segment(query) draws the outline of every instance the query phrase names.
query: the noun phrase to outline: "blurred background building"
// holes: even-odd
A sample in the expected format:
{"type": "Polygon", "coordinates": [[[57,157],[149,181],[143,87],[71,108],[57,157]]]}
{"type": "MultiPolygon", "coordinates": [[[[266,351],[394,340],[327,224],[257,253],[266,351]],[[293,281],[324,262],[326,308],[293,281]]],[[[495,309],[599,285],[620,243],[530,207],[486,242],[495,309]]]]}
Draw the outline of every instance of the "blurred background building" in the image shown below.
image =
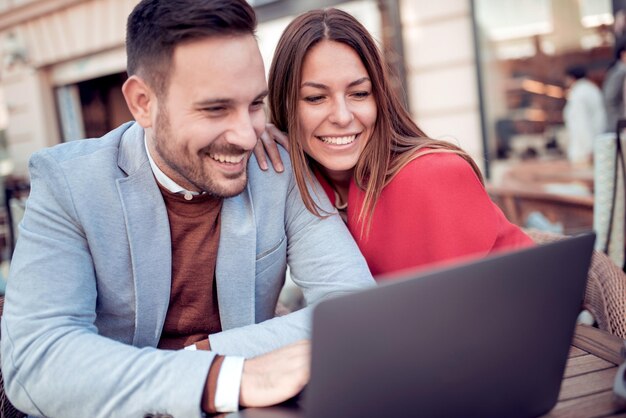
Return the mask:
{"type": "MultiPolygon", "coordinates": [[[[571,167],[564,158],[568,139],[564,129],[563,112],[567,97],[564,70],[573,65],[583,66],[594,83],[601,87],[624,23],[621,0],[367,0],[352,1],[314,0],[249,0],[255,6],[260,23],[258,34],[267,69],[276,43],[284,27],[296,15],[308,9],[335,6],[354,14],[377,37],[395,74],[396,85],[419,125],[431,136],[459,144],[477,160],[485,173],[493,197],[514,221],[524,226],[537,208],[546,226],[560,225],[563,233],[591,227],[593,203],[592,167],[571,167]],[[548,196],[547,206],[521,207],[520,198],[530,191],[548,196]],[[547,187],[561,174],[557,187],[547,187]],[[566,196],[564,205],[553,195],[566,196]]],[[[10,200],[27,194],[27,160],[35,150],[62,142],[99,136],[131,118],[120,89],[126,78],[124,41],[126,17],[138,0],[0,0],[0,177],[5,178],[6,206],[10,216],[10,200]]],[[[11,247],[11,221],[7,220],[7,247],[11,247]]]]}

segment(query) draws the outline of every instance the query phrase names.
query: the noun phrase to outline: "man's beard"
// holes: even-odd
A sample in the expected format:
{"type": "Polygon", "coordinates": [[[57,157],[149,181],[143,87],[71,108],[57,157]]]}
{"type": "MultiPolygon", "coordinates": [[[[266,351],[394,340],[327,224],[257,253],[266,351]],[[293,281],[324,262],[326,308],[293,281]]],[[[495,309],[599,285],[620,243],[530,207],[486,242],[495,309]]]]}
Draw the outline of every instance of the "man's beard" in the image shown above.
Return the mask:
{"type": "Polygon", "coordinates": [[[161,108],[157,117],[154,130],[153,141],[156,151],[160,159],[166,166],[169,175],[177,184],[181,180],[199,190],[217,197],[226,198],[236,196],[244,190],[247,183],[247,161],[250,154],[239,147],[228,144],[211,144],[201,150],[197,154],[191,155],[186,154],[182,144],[174,141],[167,109],[161,108]],[[239,155],[243,153],[247,154],[244,160],[246,167],[242,172],[231,175],[210,168],[215,162],[208,154],[214,155],[219,153],[229,155],[239,155]],[[181,146],[179,150],[175,149],[176,146],[181,146]]]}

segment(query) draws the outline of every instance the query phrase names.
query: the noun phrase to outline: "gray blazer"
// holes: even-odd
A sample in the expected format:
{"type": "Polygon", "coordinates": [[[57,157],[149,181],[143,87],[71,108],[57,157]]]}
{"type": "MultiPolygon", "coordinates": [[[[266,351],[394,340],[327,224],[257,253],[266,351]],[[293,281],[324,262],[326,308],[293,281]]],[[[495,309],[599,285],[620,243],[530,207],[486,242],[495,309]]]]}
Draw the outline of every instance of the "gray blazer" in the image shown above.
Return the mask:
{"type": "MultiPolygon", "coordinates": [[[[221,216],[221,232],[216,271],[220,315],[224,332],[210,336],[213,352],[156,350],[168,306],[171,276],[171,244],[167,213],[143,146],[144,129],[130,122],[99,139],[75,141],[37,152],[30,160],[31,191],[12,263],[2,324],[2,367],[8,398],[20,409],[32,415],[54,417],[138,417],[148,413],[166,413],[180,417],[199,417],[201,395],[214,354],[254,356],[309,336],[311,307],[284,317],[272,318],[288,263],[294,280],[302,289],[309,305],[329,296],[354,291],[374,284],[363,257],[339,217],[316,218],[304,207],[286,154],[281,155],[286,163],[286,173],[261,172],[255,160],[249,164],[249,184],[241,195],[224,200],[221,216]]],[[[322,203],[331,209],[326,198],[322,203]]]]}

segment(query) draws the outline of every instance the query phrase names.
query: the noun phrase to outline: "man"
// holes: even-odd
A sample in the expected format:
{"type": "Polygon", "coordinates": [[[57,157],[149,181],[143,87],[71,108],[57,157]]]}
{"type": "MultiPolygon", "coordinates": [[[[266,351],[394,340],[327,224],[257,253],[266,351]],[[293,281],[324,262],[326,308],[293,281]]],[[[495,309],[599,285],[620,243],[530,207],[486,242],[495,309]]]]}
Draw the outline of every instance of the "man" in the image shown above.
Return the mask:
{"type": "Polygon", "coordinates": [[[592,164],[593,159],[593,140],[605,131],[607,118],[604,106],[602,92],[593,82],[586,78],[586,70],[578,66],[566,68],[565,77],[565,83],[569,90],[566,106],[563,111],[563,115],[568,137],[567,156],[571,163],[582,165],[592,164]]]}
{"type": "Polygon", "coordinates": [[[607,121],[606,132],[616,132],[617,124],[618,120],[626,117],[625,108],[624,94],[626,75],[626,41],[616,43],[614,54],[614,61],[607,71],[602,87],[607,116],[607,121]]]}
{"type": "Polygon", "coordinates": [[[229,411],[241,406],[264,406],[282,401],[298,393],[308,378],[308,342],[295,342],[309,336],[310,308],[272,319],[287,264],[310,304],[328,296],[351,291],[374,284],[365,263],[338,216],[318,219],[305,209],[287,163],[285,174],[265,173],[247,159],[265,127],[264,100],[267,90],[262,60],[253,34],[256,24],[253,9],[243,0],[142,0],[127,20],[128,79],[122,90],[136,123],[125,124],[100,139],[77,141],[38,152],[30,159],[31,192],[11,268],[2,327],[2,367],[9,399],[20,409],[37,416],[65,417],[201,416],[202,412],[229,411]],[[197,342],[212,351],[183,350],[197,342]]]}

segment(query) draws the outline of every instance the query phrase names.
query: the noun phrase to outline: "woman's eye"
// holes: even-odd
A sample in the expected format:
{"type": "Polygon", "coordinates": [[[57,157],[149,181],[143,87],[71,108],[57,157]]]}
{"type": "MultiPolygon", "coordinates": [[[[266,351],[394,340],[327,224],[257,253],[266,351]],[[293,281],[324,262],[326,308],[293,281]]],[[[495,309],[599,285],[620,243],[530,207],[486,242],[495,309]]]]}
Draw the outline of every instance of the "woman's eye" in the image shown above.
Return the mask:
{"type": "Polygon", "coordinates": [[[311,103],[316,103],[321,101],[325,97],[321,96],[308,96],[304,98],[305,101],[311,103]]]}
{"type": "Polygon", "coordinates": [[[361,92],[357,92],[353,93],[353,96],[359,99],[363,99],[369,97],[371,93],[368,91],[359,91],[361,92]]]}

